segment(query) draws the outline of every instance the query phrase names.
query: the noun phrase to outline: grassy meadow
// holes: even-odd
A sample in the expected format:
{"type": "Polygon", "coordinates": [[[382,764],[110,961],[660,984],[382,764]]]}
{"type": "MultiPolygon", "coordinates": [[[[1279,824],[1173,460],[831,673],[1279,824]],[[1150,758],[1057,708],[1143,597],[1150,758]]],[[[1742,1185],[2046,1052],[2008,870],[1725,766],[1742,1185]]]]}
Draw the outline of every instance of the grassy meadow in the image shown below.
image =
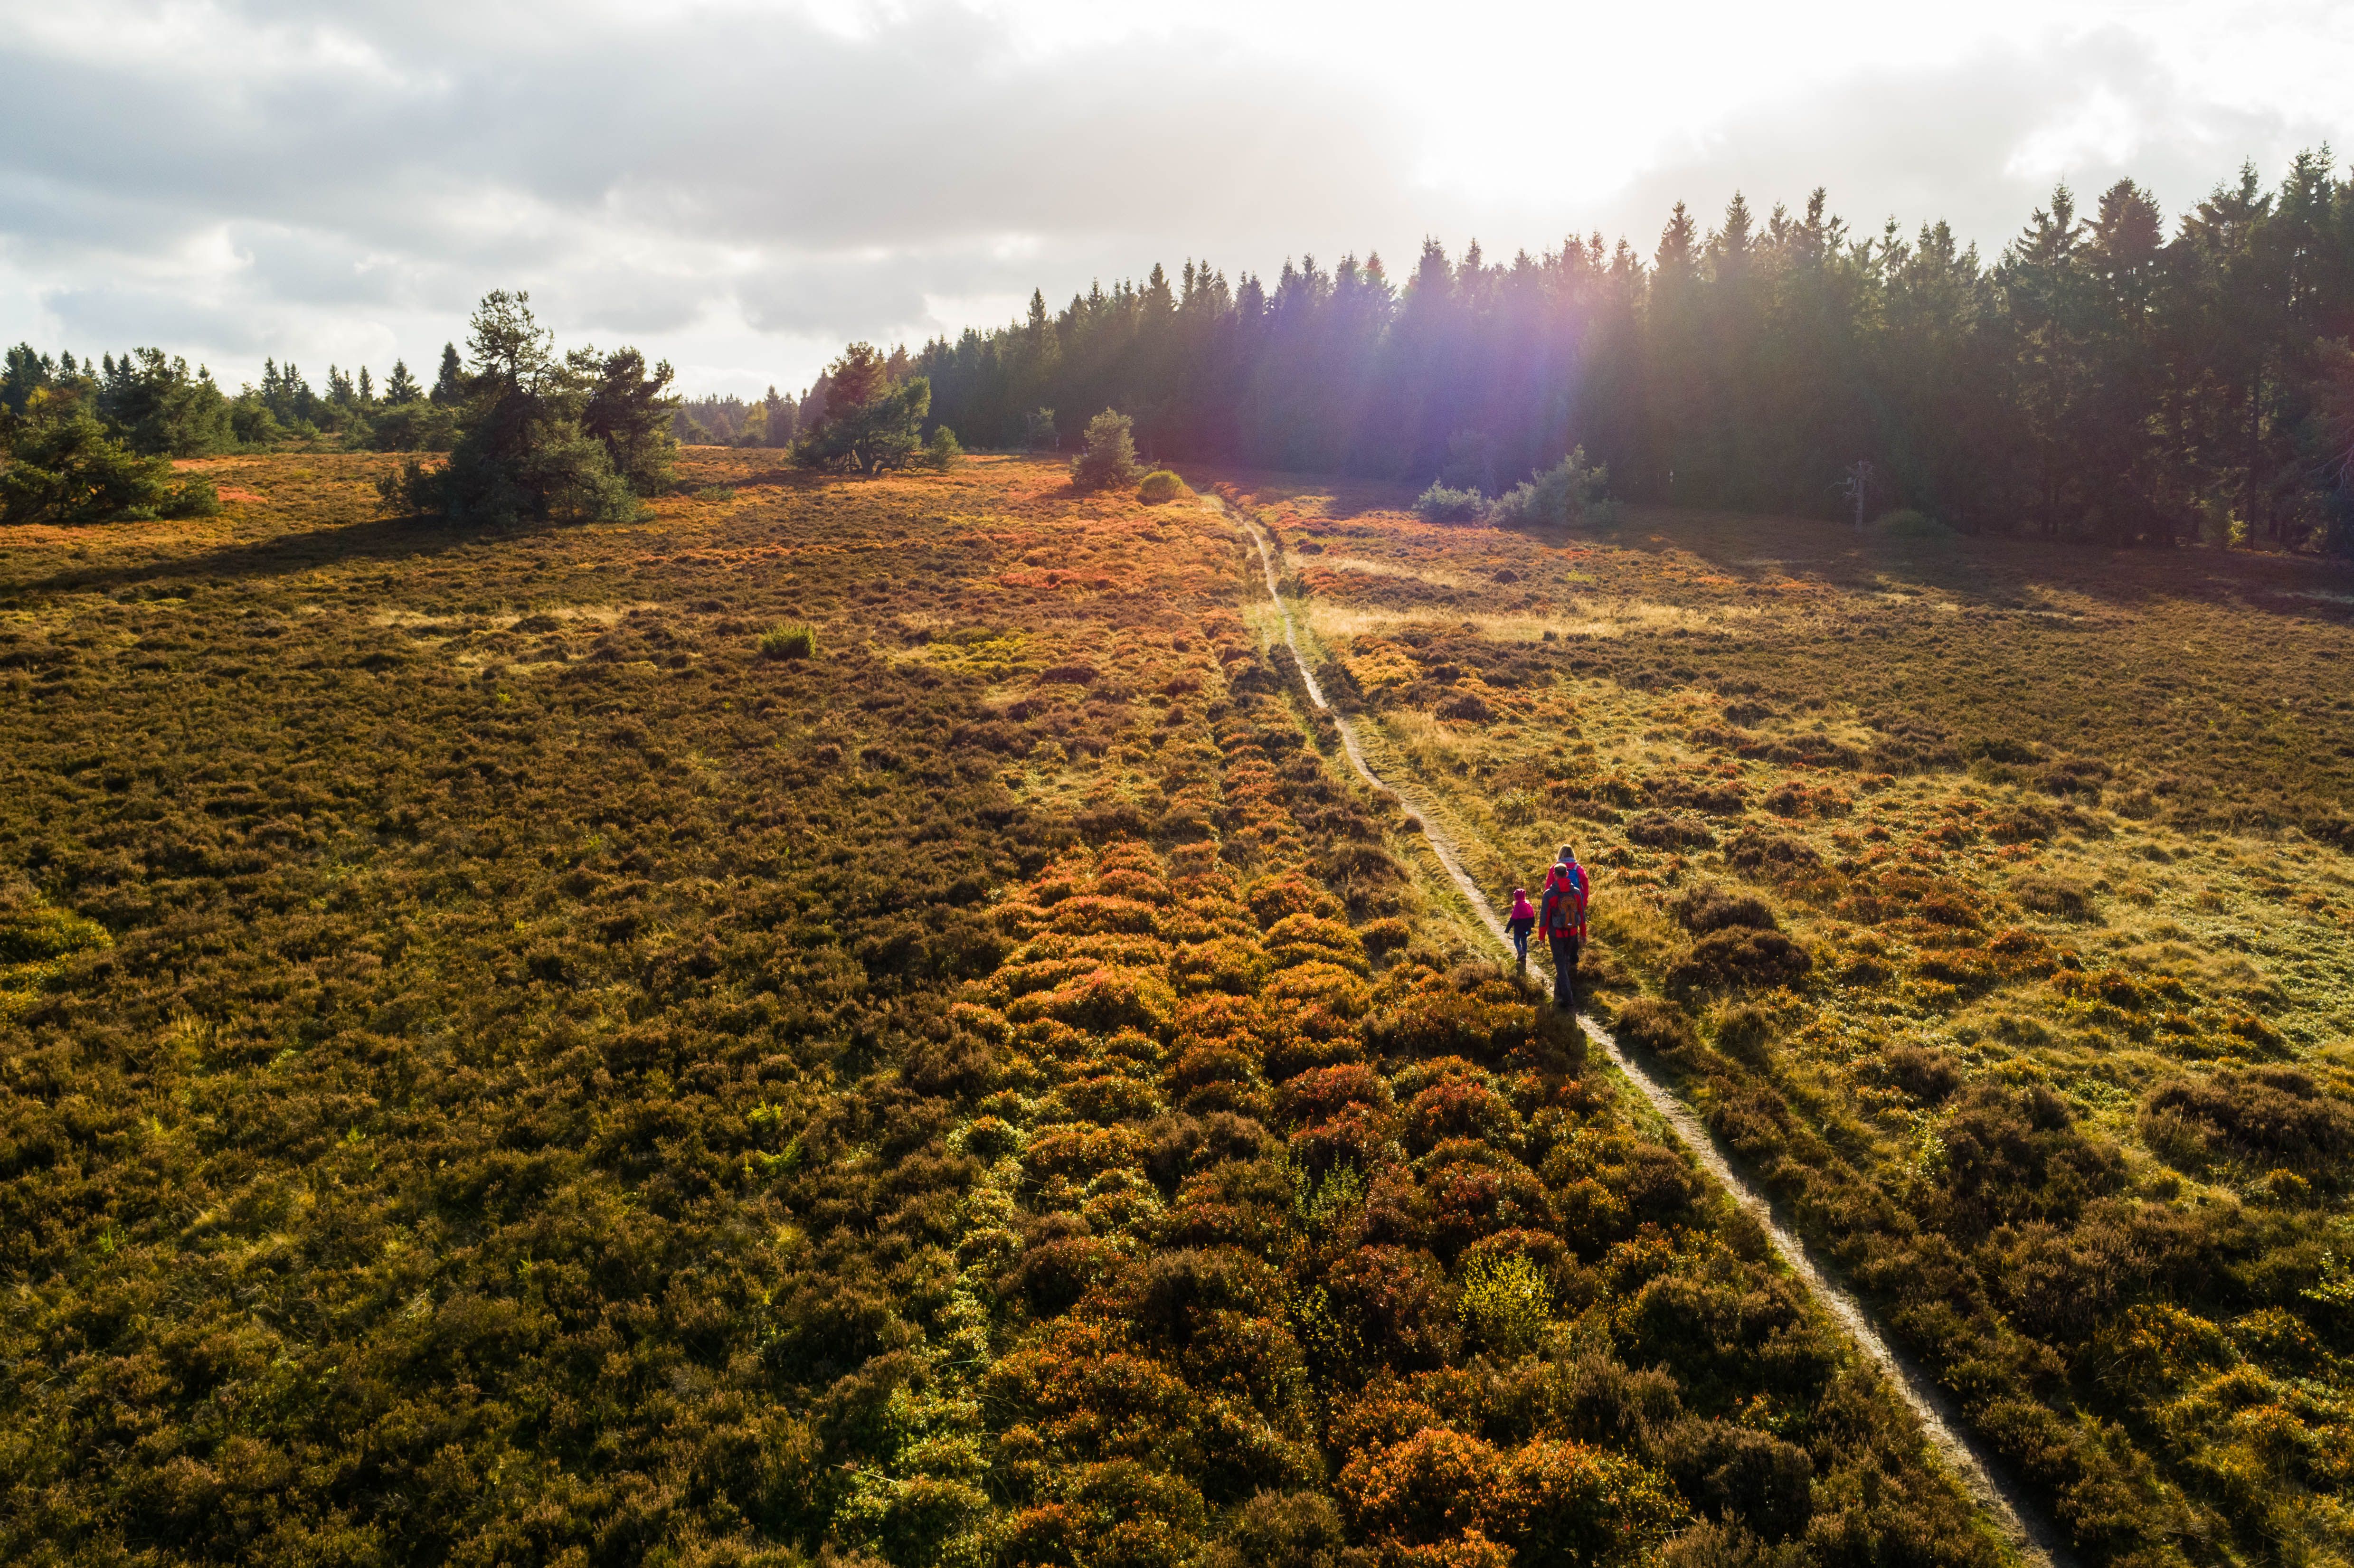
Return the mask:
{"type": "Polygon", "coordinates": [[[2066,551],[1936,535],[1893,537],[1812,522],[1638,509],[1604,530],[1519,532],[1422,524],[1394,491],[1242,477],[1224,490],[1279,537],[1285,582],[1329,692],[1356,715],[1370,752],[1492,889],[1535,883],[1556,843],[1574,841],[1598,875],[1590,975],[1626,1042],[1650,1053],[1938,1377],[2093,1562],[2345,1563],[2354,1552],[2354,576],[2306,562],[2200,552],[2066,551]]]}
{"type": "MultiPolygon", "coordinates": [[[[227,507],[205,521],[0,531],[0,1542],[17,1563],[1342,1565],[1989,1564],[2009,1560],[1894,1400],[1656,1124],[1453,921],[1405,818],[1355,788],[1255,626],[1256,567],[1214,510],[1073,493],[1057,467],[1007,459],[864,482],[772,471],[762,453],[700,450],[647,521],[477,535],[375,515],[373,482],[394,460],[317,454],[208,461],[227,507]]],[[[1776,991],[1755,1093],[1788,1096],[1789,1135],[1840,1139],[1859,1191],[1878,1150],[1922,1143],[1860,1044],[1893,1012],[1776,991]]],[[[1486,768],[1528,770],[1528,821],[1619,810],[1602,767],[1530,768],[1543,731],[1498,686],[1487,724],[1384,709],[1449,791],[1486,768]]],[[[2250,946],[2244,972],[2183,959],[2202,1007],[2264,1019],[2266,1061],[2323,1063],[2329,1002],[2250,946]]],[[[1413,618],[1438,601],[1393,522],[1368,521],[1363,555],[1395,599],[1312,598],[1353,615],[1365,692],[1417,667],[1413,618]]],[[[1606,885],[1621,1009],[1677,948],[1663,901],[1701,857],[1634,849],[1606,885]]],[[[1643,690],[1542,642],[1547,674],[1521,689],[1613,756],[1666,725],[1643,690]]],[[[2291,1305],[2260,1344],[2243,1316],[2215,1320],[2212,1351],[2336,1398],[2318,1312],[2291,1305]]],[[[2074,858],[2038,873],[2085,891],[2047,947],[2164,938],[2074,858]]],[[[1911,832],[1929,806],[1825,768],[1853,809],[1782,836],[1911,832]]],[[[2177,1188],[2259,1212],[2225,1153],[2177,1188]]],[[[2060,1084],[2065,1018],[2025,1008],[2052,1035],[2016,1056],[2060,1084]]],[[[1881,962],[1909,974],[1929,939],[1882,921],[1881,962]]],[[[2274,900],[2250,942],[2335,916],[2274,900]]],[[[1992,1016],[1954,1070],[1973,1083],[1999,1066],[1992,1016]]],[[[2333,1215],[2333,1175],[2317,1166],[2295,1213],[2333,1215]]],[[[2284,1291],[2312,1280],[2310,1236],[2281,1266],[2284,1291]]],[[[2133,1089],[2099,1113],[2131,1138],[2133,1089]]],[[[2107,821],[2081,789],[2051,812],[2107,821]]],[[[1522,659],[1522,641],[1447,634],[1522,659]]]]}

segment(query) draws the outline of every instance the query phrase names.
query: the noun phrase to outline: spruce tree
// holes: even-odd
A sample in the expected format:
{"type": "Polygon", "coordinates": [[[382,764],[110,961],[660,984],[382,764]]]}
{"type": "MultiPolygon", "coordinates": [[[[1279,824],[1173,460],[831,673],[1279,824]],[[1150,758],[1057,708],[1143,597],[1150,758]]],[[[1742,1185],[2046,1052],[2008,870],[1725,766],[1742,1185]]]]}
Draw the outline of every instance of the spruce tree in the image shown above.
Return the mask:
{"type": "Polygon", "coordinates": [[[464,401],[467,390],[465,376],[461,359],[454,344],[445,342],[436,382],[429,395],[430,401],[438,406],[454,407],[464,401]]]}

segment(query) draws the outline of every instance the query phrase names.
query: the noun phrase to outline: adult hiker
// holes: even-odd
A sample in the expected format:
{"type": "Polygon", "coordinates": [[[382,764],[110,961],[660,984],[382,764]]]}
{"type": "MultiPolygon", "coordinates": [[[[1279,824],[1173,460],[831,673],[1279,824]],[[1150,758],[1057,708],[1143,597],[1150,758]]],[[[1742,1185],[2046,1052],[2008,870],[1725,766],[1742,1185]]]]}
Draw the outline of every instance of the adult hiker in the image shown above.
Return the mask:
{"type": "Polygon", "coordinates": [[[1512,891],[1512,902],[1506,927],[1515,947],[1519,969],[1524,972],[1526,969],[1530,937],[1536,919],[1536,912],[1529,898],[1525,888],[1516,886],[1512,891]]]}
{"type": "Polygon", "coordinates": [[[1545,879],[1537,924],[1549,947],[1555,971],[1554,1005],[1575,1015],[1576,1009],[1575,973],[1585,935],[1590,881],[1585,868],[1576,861],[1573,846],[1564,843],[1545,879]]]}

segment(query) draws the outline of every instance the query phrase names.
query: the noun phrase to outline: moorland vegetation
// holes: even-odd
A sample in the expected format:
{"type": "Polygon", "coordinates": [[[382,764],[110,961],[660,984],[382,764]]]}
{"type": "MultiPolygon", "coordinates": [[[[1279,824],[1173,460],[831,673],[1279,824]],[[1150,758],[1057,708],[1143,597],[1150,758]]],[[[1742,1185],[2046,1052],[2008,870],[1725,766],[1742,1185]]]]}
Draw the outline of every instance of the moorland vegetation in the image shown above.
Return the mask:
{"type": "Polygon", "coordinates": [[[2005,1555],[1886,1387],[1667,1138],[1522,985],[1464,948],[1395,805],[1355,789],[1287,663],[1241,614],[1251,563],[1215,512],[1074,488],[1062,463],[1004,460],[868,479],[781,472],[756,454],[696,451],[647,517],[486,530],[373,515],[392,458],[307,454],[215,460],[223,513],[194,522],[11,530],[0,577],[0,1544],[21,1562],[1399,1565],[1999,1563],[2005,1555]]]}
{"type": "Polygon", "coordinates": [[[2354,1553],[2354,821],[2352,580],[2278,560],[2055,555],[2033,545],[1649,510],[1585,530],[1427,524],[1407,509],[1408,489],[1266,480],[1227,493],[1280,539],[1284,584],[1320,676],[1383,771],[1493,889],[1532,883],[1556,843],[1575,839],[1602,881],[1590,966],[1621,1043],[1647,1054],[1921,1358],[2090,1563],[2325,1563],[2354,1553]]]}

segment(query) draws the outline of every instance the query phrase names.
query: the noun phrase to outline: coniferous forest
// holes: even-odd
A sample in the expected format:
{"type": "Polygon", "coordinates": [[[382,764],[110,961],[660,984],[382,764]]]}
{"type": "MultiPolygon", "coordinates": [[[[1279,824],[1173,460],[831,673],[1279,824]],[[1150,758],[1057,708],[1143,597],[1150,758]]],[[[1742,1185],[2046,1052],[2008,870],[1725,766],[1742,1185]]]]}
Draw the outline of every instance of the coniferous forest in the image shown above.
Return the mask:
{"type": "Polygon", "coordinates": [[[1870,509],[1914,508],[1955,527],[2121,544],[2237,540],[2348,549],[2354,521],[2354,183],[2335,178],[2327,150],[2300,155],[2275,187],[2249,168],[2174,220],[2129,180],[2084,206],[2063,185],[1991,260],[1939,224],[1858,234],[1816,193],[1802,212],[1755,213],[1736,195],[1712,228],[1679,203],[1649,256],[1596,236],[1492,261],[1474,244],[1457,260],[1427,240],[1408,278],[1394,280],[1378,257],[1288,262],[1271,285],[1197,261],[1076,297],[1058,313],[1034,295],[1025,322],[929,344],[917,357],[938,418],[978,444],[1023,444],[1043,408],[1065,417],[1113,406],[1135,417],[1140,442],[1159,457],[1448,482],[1496,494],[1582,444],[1628,499],[1819,516],[1846,512],[1852,465],[1867,461],[1870,509]]]}

